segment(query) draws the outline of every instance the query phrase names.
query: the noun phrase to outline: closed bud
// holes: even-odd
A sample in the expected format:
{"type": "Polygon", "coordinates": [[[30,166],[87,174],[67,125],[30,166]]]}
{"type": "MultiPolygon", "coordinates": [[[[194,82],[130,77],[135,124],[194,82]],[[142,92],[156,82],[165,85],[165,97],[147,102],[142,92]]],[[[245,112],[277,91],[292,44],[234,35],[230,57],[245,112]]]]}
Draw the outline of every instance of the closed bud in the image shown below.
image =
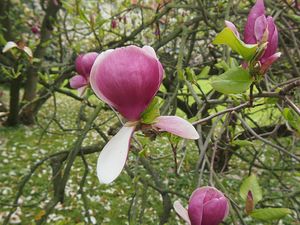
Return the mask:
{"type": "Polygon", "coordinates": [[[228,216],[229,210],[229,203],[227,199],[224,194],[215,188],[211,187],[203,187],[195,190],[191,196],[189,201],[188,210],[185,209],[178,201],[174,203],[174,207],[176,211],[188,224],[193,225],[218,225],[228,216]]]}
{"type": "Polygon", "coordinates": [[[114,19],[112,19],[111,24],[111,28],[114,29],[117,27],[117,21],[114,19]]]}
{"type": "Polygon", "coordinates": [[[251,191],[249,190],[247,195],[246,202],[245,210],[248,216],[253,210],[254,208],[254,201],[253,196],[251,191]]]}

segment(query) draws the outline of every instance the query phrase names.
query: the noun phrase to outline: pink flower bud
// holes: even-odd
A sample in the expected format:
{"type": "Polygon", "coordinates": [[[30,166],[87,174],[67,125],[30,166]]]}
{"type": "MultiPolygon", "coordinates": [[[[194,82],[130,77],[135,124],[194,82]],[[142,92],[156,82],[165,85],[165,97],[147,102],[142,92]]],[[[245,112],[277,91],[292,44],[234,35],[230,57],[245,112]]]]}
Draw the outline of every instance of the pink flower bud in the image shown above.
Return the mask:
{"type": "Polygon", "coordinates": [[[92,88],[99,98],[115,108],[126,118],[131,121],[139,120],[142,112],[146,109],[158,90],[163,77],[163,68],[152,48],[148,46],[141,48],[134,46],[129,46],[106,51],[100,54],[92,68],[91,75],[91,86],[92,88]]]}
{"type": "Polygon", "coordinates": [[[91,53],[81,54],[76,58],[75,63],[75,67],[78,74],[83,76],[88,79],[90,75],[91,69],[98,55],[98,53],[94,52],[89,52],[91,53]]]}
{"type": "Polygon", "coordinates": [[[40,28],[36,25],[32,26],[31,29],[32,33],[37,34],[41,33],[40,32],[40,28]]]}
{"type": "Polygon", "coordinates": [[[98,53],[94,52],[89,52],[91,53],[82,54],[77,57],[75,61],[75,67],[78,74],[72,78],[71,78],[70,82],[70,86],[75,89],[78,89],[79,93],[79,95],[82,95],[87,86],[88,86],[90,74],[91,69],[98,55],[98,53]]]}
{"type": "Polygon", "coordinates": [[[115,29],[117,26],[117,21],[114,19],[112,19],[111,24],[112,29],[115,29]]]}
{"type": "Polygon", "coordinates": [[[196,189],[191,196],[189,201],[188,210],[186,210],[177,200],[174,204],[175,211],[190,225],[217,225],[221,223],[228,215],[229,211],[229,203],[227,199],[223,194],[223,193],[212,187],[202,187],[196,189]]]}

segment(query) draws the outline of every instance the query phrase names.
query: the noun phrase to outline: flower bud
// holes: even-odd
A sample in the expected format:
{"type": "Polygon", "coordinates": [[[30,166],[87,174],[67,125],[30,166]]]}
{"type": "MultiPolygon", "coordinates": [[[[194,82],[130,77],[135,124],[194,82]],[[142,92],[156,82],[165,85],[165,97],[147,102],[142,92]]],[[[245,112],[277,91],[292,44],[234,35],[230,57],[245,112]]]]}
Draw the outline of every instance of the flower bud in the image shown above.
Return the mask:
{"type": "Polygon", "coordinates": [[[220,191],[215,188],[211,187],[204,187],[200,188],[197,188],[193,193],[190,198],[187,212],[178,202],[174,202],[174,207],[177,213],[188,223],[192,225],[217,225],[221,223],[227,216],[229,211],[229,203],[226,197],[220,191]]]}
{"type": "Polygon", "coordinates": [[[41,33],[40,32],[40,28],[36,25],[32,26],[31,29],[32,33],[37,34],[41,33]]]}
{"type": "Polygon", "coordinates": [[[91,69],[98,55],[98,53],[94,52],[89,52],[91,53],[82,54],[77,57],[75,61],[75,67],[78,74],[70,79],[70,86],[75,89],[78,89],[79,93],[79,95],[82,95],[89,83],[89,80],[91,69]]]}
{"type": "Polygon", "coordinates": [[[111,24],[111,28],[114,29],[117,27],[117,21],[114,19],[112,19],[111,24]]]}

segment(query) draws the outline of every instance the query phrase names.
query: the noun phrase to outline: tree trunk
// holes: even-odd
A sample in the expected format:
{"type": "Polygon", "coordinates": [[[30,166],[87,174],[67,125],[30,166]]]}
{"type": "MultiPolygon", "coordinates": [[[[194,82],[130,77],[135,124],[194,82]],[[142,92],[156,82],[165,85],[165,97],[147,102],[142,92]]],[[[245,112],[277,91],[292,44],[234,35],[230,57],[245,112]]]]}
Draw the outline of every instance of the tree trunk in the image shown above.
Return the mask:
{"type": "Polygon", "coordinates": [[[22,76],[18,76],[17,78],[11,80],[10,85],[10,93],[9,112],[8,117],[5,123],[3,124],[6,126],[14,126],[18,125],[19,121],[20,97],[20,88],[21,86],[22,76]]]}
{"type": "MultiPolygon", "coordinates": [[[[53,28],[53,24],[55,23],[55,19],[58,11],[60,7],[60,3],[56,3],[56,1],[48,1],[48,5],[47,7],[46,14],[43,20],[41,30],[41,35],[40,42],[33,54],[34,58],[43,59],[47,45],[46,43],[50,40],[53,28]]],[[[33,101],[36,97],[37,91],[38,75],[38,71],[40,66],[40,62],[39,64],[34,64],[29,67],[27,71],[27,78],[25,84],[25,88],[24,92],[23,101],[26,103],[33,101]]],[[[32,104],[28,104],[22,111],[20,118],[24,125],[28,125],[33,124],[35,120],[35,112],[34,108],[32,104]]]]}

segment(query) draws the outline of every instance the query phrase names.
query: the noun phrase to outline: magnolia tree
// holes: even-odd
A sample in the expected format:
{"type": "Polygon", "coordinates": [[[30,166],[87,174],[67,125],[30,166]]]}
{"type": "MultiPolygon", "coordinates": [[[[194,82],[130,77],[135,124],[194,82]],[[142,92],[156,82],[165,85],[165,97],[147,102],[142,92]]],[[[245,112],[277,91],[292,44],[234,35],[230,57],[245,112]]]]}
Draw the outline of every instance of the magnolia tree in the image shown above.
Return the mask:
{"type": "MultiPolygon", "coordinates": [[[[25,171],[20,182],[15,184],[12,196],[3,198],[4,210],[0,218],[4,223],[69,224],[179,224],[204,225],[233,224],[296,224],[300,217],[299,206],[299,148],[300,120],[299,97],[300,77],[299,3],[295,1],[188,1],[129,1],[123,2],[59,1],[33,1],[32,5],[19,0],[12,10],[13,1],[1,1],[0,9],[7,10],[0,20],[4,28],[0,32],[0,40],[3,47],[0,57],[2,74],[7,76],[3,80],[9,87],[9,110],[3,114],[4,125],[13,126],[20,124],[30,125],[41,133],[37,145],[51,137],[47,134],[57,129],[64,134],[57,138],[62,141],[68,138],[67,132],[73,132],[67,148],[62,150],[49,141],[48,151],[26,164],[32,164],[29,171],[25,171]],[[73,104],[77,105],[76,129],[72,123],[64,124],[57,113],[58,109],[74,113],[73,104]],[[21,20],[28,20],[23,32],[13,25],[14,19],[19,12],[24,13],[21,20]],[[30,183],[39,190],[40,196],[33,198],[35,190],[29,191],[30,183]],[[39,184],[39,176],[47,187],[46,192],[39,184]],[[80,215],[67,212],[80,207],[80,215]],[[66,98],[72,101],[68,107],[62,106],[66,98]],[[31,218],[21,216],[20,211],[26,211],[31,218]],[[23,100],[19,101],[23,86],[24,90],[23,100]],[[36,209],[29,211],[28,205],[33,205],[36,209]],[[58,219],[53,215],[64,215],[58,219]],[[244,34],[240,33],[244,24],[244,34]]],[[[10,178],[4,175],[3,180],[10,178]]]]}

